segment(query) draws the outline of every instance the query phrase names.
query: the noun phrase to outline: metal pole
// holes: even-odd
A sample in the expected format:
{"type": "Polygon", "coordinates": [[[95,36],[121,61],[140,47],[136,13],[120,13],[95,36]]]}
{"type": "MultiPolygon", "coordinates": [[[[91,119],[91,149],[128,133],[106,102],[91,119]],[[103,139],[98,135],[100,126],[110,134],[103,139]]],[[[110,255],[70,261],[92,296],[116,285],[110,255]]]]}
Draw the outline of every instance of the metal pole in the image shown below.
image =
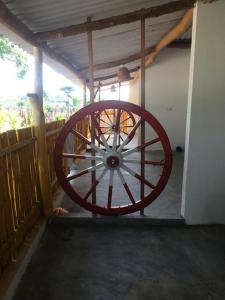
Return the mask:
{"type": "MultiPolygon", "coordinates": [[[[141,19],[141,106],[144,110],[145,108],[145,19],[143,16],[141,19]]],[[[141,144],[144,144],[145,142],[145,124],[143,121],[141,124],[141,144]]],[[[143,200],[145,195],[145,187],[144,182],[141,182],[141,187],[140,194],[141,200],[143,200]]],[[[141,165],[141,175],[143,179],[145,176],[145,166],[142,162],[141,165]]],[[[141,152],[141,161],[143,162],[145,159],[145,149],[142,149],[141,152]]],[[[140,210],[140,215],[144,215],[144,209],[140,210]]]]}
{"type": "MultiPolygon", "coordinates": [[[[90,98],[90,102],[91,104],[94,103],[94,78],[93,59],[93,44],[92,31],[88,31],[87,34],[88,45],[88,49],[89,69],[89,78],[90,98]]],[[[95,134],[94,121],[92,116],[91,119],[91,143],[94,144],[95,144],[95,134]]],[[[92,185],[94,186],[96,183],[96,171],[92,172],[92,185]]],[[[96,189],[94,189],[92,195],[92,203],[95,204],[96,204],[96,189]]],[[[92,149],[91,153],[94,157],[95,154],[95,151],[93,150],[92,149]]],[[[95,161],[91,161],[93,167],[95,165],[95,161]]],[[[87,20],[89,22],[91,21],[89,17],[87,20]]]]}

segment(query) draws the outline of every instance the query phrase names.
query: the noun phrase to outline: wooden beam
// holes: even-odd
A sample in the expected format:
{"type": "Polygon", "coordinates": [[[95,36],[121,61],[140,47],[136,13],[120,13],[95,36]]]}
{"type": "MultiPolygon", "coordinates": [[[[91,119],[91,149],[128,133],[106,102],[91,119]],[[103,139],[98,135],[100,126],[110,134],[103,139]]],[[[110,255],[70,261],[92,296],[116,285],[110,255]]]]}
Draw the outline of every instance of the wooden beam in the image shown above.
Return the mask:
{"type": "Polygon", "coordinates": [[[31,45],[35,47],[39,47],[47,56],[54,60],[58,62],[69,70],[74,74],[83,82],[84,82],[84,80],[76,68],[72,65],[63,57],[52,49],[47,46],[46,43],[41,42],[37,41],[33,32],[23,23],[10,11],[4,3],[0,0],[0,22],[8,28],[13,32],[19,36],[25,41],[31,45]]]}
{"type": "MultiPolygon", "coordinates": [[[[146,59],[145,64],[146,68],[152,64],[155,60],[160,51],[169,45],[184,34],[191,26],[192,25],[193,13],[193,8],[188,10],[178,24],[172,27],[161,39],[157,44],[155,47],[155,51],[149,54],[146,59]]],[[[139,75],[137,71],[131,84],[135,82],[138,79],[139,75]]]]}
{"type": "MultiPolygon", "coordinates": [[[[141,46],[140,56],[141,58],[141,67],[140,71],[141,75],[141,90],[140,97],[141,95],[140,103],[141,107],[145,110],[145,61],[145,41],[145,20],[142,16],[140,24],[141,46]]],[[[141,134],[140,138],[141,144],[145,144],[145,122],[141,122],[141,134]]],[[[145,195],[145,186],[143,182],[141,182],[140,189],[140,199],[143,200],[145,195]]],[[[141,165],[141,175],[143,179],[145,176],[145,166],[142,162],[141,165]]],[[[141,161],[145,161],[145,149],[141,149],[141,161]]],[[[140,212],[141,215],[144,215],[144,209],[141,209],[140,212]]]]}
{"type": "MultiPolygon", "coordinates": [[[[117,73],[113,73],[115,74],[112,74],[96,78],[94,78],[94,82],[99,81],[101,82],[102,81],[110,79],[117,77],[117,73]]],[[[141,68],[138,66],[136,67],[135,67],[129,70],[130,73],[133,73],[139,70],[141,68]]],[[[85,81],[88,83],[89,83],[89,80],[85,81]]]]}
{"type": "Polygon", "coordinates": [[[148,8],[144,8],[133,12],[98,20],[69,26],[67,27],[59,28],[51,31],[41,32],[35,34],[36,38],[43,41],[77,35],[91,31],[99,30],[107,28],[118,25],[126,24],[140,20],[141,17],[148,18],[159,17],[159,16],[171,13],[178,11],[187,9],[192,8],[196,0],[180,0],[178,1],[174,1],[161,5],[148,8]]]}
{"type": "MultiPolygon", "coordinates": [[[[109,62],[105,63],[98,64],[94,65],[94,70],[100,70],[104,69],[111,68],[122,65],[129,63],[136,60],[140,59],[140,54],[139,52],[132,55],[128,56],[124,58],[109,62]]],[[[154,52],[154,46],[146,49],[146,56],[153,52],[154,52]]],[[[80,72],[89,70],[88,69],[88,67],[83,67],[78,70],[80,72]]]]}
{"type": "MultiPolygon", "coordinates": [[[[94,69],[95,71],[104,69],[111,68],[122,65],[124,65],[133,61],[140,59],[140,54],[139,52],[132,55],[128,56],[124,58],[109,62],[105,63],[102,63],[94,65],[94,69]]],[[[182,48],[182,49],[191,47],[191,40],[187,39],[189,40],[183,40],[175,41],[168,45],[167,47],[170,48],[182,48]]],[[[146,48],[145,53],[146,56],[154,52],[155,50],[156,45],[154,45],[154,46],[146,48]]],[[[85,67],[78,69],[78,71],[79,72],[87,71],[88,69],[88,67],[85,67]]]]}
{"type": "MultiPolygon", "coordinates": [[[[90,86],[89,84],[90,92],[90,103],[93,104],[94,102],[94,79],[93,60],[93,40],[92,31],[90,30],[88,31],[87,31],[88,51],[89,71],[89,80],[90,86]]],[[[94,117],[95,116],[91,115],[91,143],[94,144],[95,144],[95,132],[94,117]]],[[[96,172],[94,171],[92,172],[91,173],[91,180],[92,186],[95,186],[96,182],[96,172]]],[[[92,193],[92,204],[96,204],[96,189],[95,187],[92,193]]],[[[92,147],[91,152],[92,156],[95,156],[95,151],[92,147]]],[[[95,164],[95,161],[92,161],[91,164],[94,168],[95,164]]],[[[88,18],[87,22],[90,22],[90,19],[88,18]]]]}

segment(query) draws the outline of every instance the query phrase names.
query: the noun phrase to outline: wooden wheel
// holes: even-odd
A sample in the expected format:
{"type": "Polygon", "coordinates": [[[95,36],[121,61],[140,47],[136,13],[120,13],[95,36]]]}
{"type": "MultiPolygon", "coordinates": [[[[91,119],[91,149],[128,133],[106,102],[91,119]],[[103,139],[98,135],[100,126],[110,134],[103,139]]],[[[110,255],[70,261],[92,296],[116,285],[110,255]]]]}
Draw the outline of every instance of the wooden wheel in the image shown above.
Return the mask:
{"type": "Polygon", "coordinates": [[[60,133],[55,146],[54,159],[56,174],[61,185],[74,202],[92,212],[107,215],[119,215],[128,214],[142,209],[151,203],[157,198],[164,188],[170,176],[172,165],[172,156],[170,144],[167,136],[164,130],[160,124],[151,113],[134,104],[121,101],[103,101],[89,105],[83,108],[73,115],[65,125],[60,133]],[[111,109],[115,110],[116,116],[115,128],[113,131],[113,138],[112,147],[109,146],[96,118],[97,112],[111,109]],[[90,117],[95,125],[105,149],[100,148],[92,141],[73,128],[77,123],[87,116],[90,117]],[[86,143],[91,150],[91,154],[80,155],[73,153],[65,153],[63,149],[67,136],[71,133],[85,143],[86,143]],[[117,142],[122,111],[128,112],[133,115],[136,120],[135,124],[122,143],[117,148],[117,142]],[[143,122],[150,137],[142,144],[138,144],[129,150],[125,150],[125,146],[129,143],[132,137],[137,136],[140,128],[143,122]],[[67,158],[81,159],[83,166],[73,174],[65,174],[63,168],[63,160],[67,158]],[[161,148],[160,152],[161,158],[155,157],[150,150],[156,145],[161,148]],[[139,153],[144,150],[146,151],[146,159],[142,162],[139,153]],[[137,187],[144,186],[144,196],[140,199],[140,191],[137,187]],[[145,166],[145,171],[144,176],[140,176],[139,168],[145,166]],[[91,198],[96,196],[96,202],[91,198]]]}
{"type": "MultiPolygon", "coordinates": [[[[100,111],[95,114],[96,121],[98,122],[100,130],[96,129],[95,133],[95,137],[99,144],[104,145],[101,138],[101,135],[104,134],[107,142],[110,147],[112,147],[114,132],[116,127],[117,111],[116,109],[106,109],[101,111],[100,111]]],[[[136,124],[134,116],[129,112],[121,110],[120,122],[118,132],[117,138],[117,142],[116,146],[118,147],[122,143],[123,143],[126,137],[130,133],[132,129],[135,125],[136,124]]],[[[130,140],[133,138],[134,134],[132,135],[130,140]]]]}

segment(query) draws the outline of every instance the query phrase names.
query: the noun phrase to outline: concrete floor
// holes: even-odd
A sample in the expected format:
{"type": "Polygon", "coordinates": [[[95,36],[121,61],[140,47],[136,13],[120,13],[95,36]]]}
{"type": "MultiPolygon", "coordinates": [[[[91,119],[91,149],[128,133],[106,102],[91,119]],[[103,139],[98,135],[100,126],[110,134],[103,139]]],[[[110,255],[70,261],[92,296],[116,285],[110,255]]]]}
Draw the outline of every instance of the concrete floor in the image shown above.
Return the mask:
{"type": "MultiPolygon", "coordinates": [[[[182,189],[183,167],[184,153],[174,152],[173,155],[173,169],[168,183],[164,190],[152,204],[145,208],[145,216],[152,218],[169,219],[181,219],[181,199],[182,189]]],[[[62,207],[67,208],[71,214],[67,217],[73,216],[74,217],[90,217],[92,214],[76,204],[66,195],[65,195],[62,202],[62,207]]],[[[124,200],[129,203],[128,197],[118,177],[114,179],[115,193],[113,197],[113,205],[122,205],[124,200]]],[[[83,175],[80,179],[76,179],[73,184],[75,190],[82,195],[85,195],[90,184],[90,175],[83,175]]],[[[105,206],[105,202],[101,199],[105,199],[108,192],[109,176],[106,175],[100,184],[97,193],[97,203],[101,203],[105,206]]],[[[140,190],[140,182],[136,179],[135,179],[124,171],[121,171],[126,179],[133,194],[139,200],[140,190]]],[[[153,182],[157,179],[161,168],[157,166],[146,166],[146,178],[153,182]]],[[[146,159],[159,160],[162,158],[162,151],[153,151],[149,152],[146,152],[146,159]]],[[[81,161],[78,167],[79,171],[90,166],[90,162],[81,161]]],[[[128,166],[140,174],[139,165],[131,164],[128,166]]],[[[138,158],[139,154],[136,153],[129,156],[129,158],[138,158]]],[[[141,215],[138,211],[133,214],[133,216],[141,215]]],[[[97,171],[97,177],[103,171],[97,171]]],[[[148,192],[147,187],[145,192],[148,192]]]]}
{"type": "Polygon", "coordinates": [[[20,283],[13,300],[102,300],[225,300],[225,226],[172,227],[154,226],[116,226],[108,225],[74,226],[68,224],[63,226],[55,225],[49,225],[27,270],[20,283]]]}

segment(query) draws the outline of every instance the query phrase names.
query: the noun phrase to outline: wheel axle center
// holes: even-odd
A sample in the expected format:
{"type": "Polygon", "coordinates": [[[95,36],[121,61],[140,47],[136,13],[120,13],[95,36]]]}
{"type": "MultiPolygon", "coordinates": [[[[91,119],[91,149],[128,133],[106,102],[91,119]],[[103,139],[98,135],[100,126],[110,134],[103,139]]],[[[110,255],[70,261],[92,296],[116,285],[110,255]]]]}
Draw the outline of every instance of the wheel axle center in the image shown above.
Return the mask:
{"type": "Polygon", "coordinates": [[[113,169],[118,167],[120,163],[120,161],[118,157],[113,155],[111,156],[109,156],[106,161],[106,162],[108,166],[108,167],[113,169]]]}

